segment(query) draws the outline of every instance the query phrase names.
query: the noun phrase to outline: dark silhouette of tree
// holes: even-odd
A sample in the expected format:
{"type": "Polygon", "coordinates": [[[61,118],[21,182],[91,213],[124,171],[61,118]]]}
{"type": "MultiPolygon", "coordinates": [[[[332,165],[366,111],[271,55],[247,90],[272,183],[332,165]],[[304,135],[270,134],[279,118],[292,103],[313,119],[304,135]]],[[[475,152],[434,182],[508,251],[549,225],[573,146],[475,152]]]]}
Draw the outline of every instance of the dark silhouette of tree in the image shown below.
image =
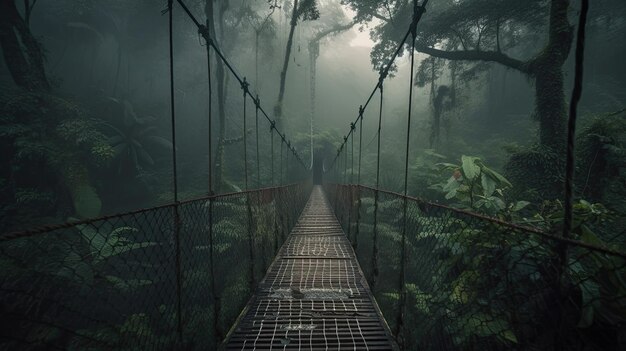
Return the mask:
{"type": "MultiPolygon", "coordinates": [[[[44,64],[44,56],[40,45],[32,34],[28,26],[28,23],[19,13],[14,0],[0,0],[0,46],[2,47],[3,55],[9,71],[14,81],[17,85],[30,91],[50,91],[50,85],[46,75],[44,64]]],[[[26,13],[29,21],[34,1],[31,5],[26,1],[27,8],[26,13]]]]}
{"type": "MultiPolygon", "coordinates": [[[[461,1],[446,0],[434,2],[418,28],[416,48],[420,52],[450,61],[493,62],[522,73],[535,83],[536,111],[540,126],[539,144],[556,152],[562,151],[565,144],[565,124],[566,108],[562,68],[569,54],[573,36],[573,28],[568,19],[569,0],[535,0],[527,1],[505,0],[496,2],[487,0],[461,1]],[[537,49],[537,29],[547,21],[548,32],[545,45],[537,49]],[[513,58],[514,53],[524,58],[513,58]]],[[[372,32],[372,37],[379,42],[372,53],[372,61],[376,67],[383,65],[410,22],[412,1],[402,0],[380,2],[371,0],[344,0],[356,13],[355,21],[365,22],[375,18],[382,22],[372,32]]]]}
{"type": "Polygon", "coordinates": [[[308,20],[315,20],[319,18],[319,13],[316,2],[315,0],[302,0],[300,3],[299,0],[294,0],[290,24],[290,29],[286,47],[285,55],[283,63],[283,67],[280,74],[280,85],[279,89],[278,100],[274,108],[274,112],[278,126],[281,126],[282,112],[282,106],[284,97],[287,74],[293,41],[294,32],[299,20],[307,21],[308,20]]]}

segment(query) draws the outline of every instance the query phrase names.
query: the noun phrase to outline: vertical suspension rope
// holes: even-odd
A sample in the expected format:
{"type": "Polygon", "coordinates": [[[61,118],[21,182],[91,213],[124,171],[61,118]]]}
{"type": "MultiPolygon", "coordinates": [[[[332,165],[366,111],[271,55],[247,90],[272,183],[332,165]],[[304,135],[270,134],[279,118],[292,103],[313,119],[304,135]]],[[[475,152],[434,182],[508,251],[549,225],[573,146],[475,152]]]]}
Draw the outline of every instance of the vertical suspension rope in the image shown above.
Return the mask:
{"type": "Polygon", "coordinates": [[[257,174],[257,184],[256,188],[261,188],[261,176],[260,165],[261,161],[260,161],[259,138],[259,117],[260,99],[257,93],[255,103],[255,118],[256,140],[256,152],[257,174]]]}
{"type": "MultiPolygon", "coordinates": [[[[251,292],[254,292],[255,280],[255,264],[254,245],[253,224],[253,220],[249,193],[246,193],[247,226],[249,250],[249,287],[251,292]]],[[[245,190],[249,190],[248,181],[248,171],[247,148],[247,98],[249,85],[245,76],[241,84],[241,88],[243,91],[243,141],[244,163],[244,184],[245,190]]]]}
{"type": "Polygon", "coordinates": [[[179,342],[183,342],[182,315],[182,303],[181,299],[182,287],[181,253],[180,246],[180,218],[178,193],[177,170],[176,147],[176,128],[175,105],[174,67],[173,36],[173,0],[168,0],[169,42],[170,97],[171,111],[171,119],[172,153],[173,175],[174,201],[174,221],[176,260],[176,280],[177,312],[177,329],[179,342]]]}
{"type": "Polygon", "coordinates": [[[249,85],[245,76],[241,84],[241,88],[243,91],[243,141],[244,163],[244,184],[245,190],[249,190],[248,183],[248,173],[247,150],[247,118],[246,114],[247,106],[247,101],[248,89],[249,85]]]}
{"type": "Polygon", "coordinates": [[[285,171],[285,180],[287,184],[290,182],[289,162],[290,161],[291,149],[290,141],[288,141],[287,144],[286,162],[285,171]]]}
{"type": "Polygon", "coordinates": [[[351,163],[350,182],[352,184],[354,184],[354,135],[355,125],[352,121],[351,124],[351,135],[350,133],[351,139],[351,163]]]}
{"type": "Polygon", "coordinates": [[[361,167],[362,145],[363,123],[363,107],[362,104],[359,108],[359,113],[358,117],[359,121],[359,132],[358,165],[357,182],[356,186],[357,194],[356,193],[357,198],[356,225],[354,237],[353,249],[356,251],[358,248],[358,238],[360,234],[360,212],[362,203],[361,200],[361,196],[360,192],[361,188],[361,167]]]}
{"type": "Polygon", "coordinates": [[[364,112],[362,104],[359,108],[359,146],[358,153],[359,151],[358,162],[358,167],[357,184],[360,185],[361,183],[361,171],[362,149],[362,145],[363,123],[363,114],[364,112]]]}
{"type": "MultiPolygon", "coordinates": [[[[215,336],[213,348],[218,346],[218,341],[221,337],[221,332],[219,328],[220,302],[217,292],[215,277],[214,252],[213,221],[213,213],[214,203],[213,199],[209,199],[209,204],[208,215],[209,223],[207,227],[209,244],[209,267],[213,312],[212,317],[215,336]]],[[[204,27],[200,27],[199,30],[206,42],[207,67],[208,89],[208,173],[208,191],[209,195],[214,195],[213,186],[212,131],[212,86],[211,63],[211,57],[210,53],[212,40],[208,29],[210,24],[209,22],[211,19],[207,17],[206,22],[204,27]]]]}
{"type": "Polygon", "coordinates": [[[271,186],[274,186],[274,139],[274,135],[275,123],[273,120],[271,123],[270,133],[271,145],[271,172],[270,170],[271,176],[271,186]]]}
{"type": "Polygon", "coordinates": [[[379,79],[379,90],[380,94],[378,127],[377,134],[377,155],[376,178],[376,186],[374,202],[373,247],[372,259],[373,271],[372,269],[373,275],[371,285],[372,290],[375,289],[379,272],[378,267],[378,234],[377,221],[379,196],[380,166],[381,144],[381,135],[382,123],[383,105],[384,91],[383,84],[387,74],[382,70],[379,79]]]}
{"type": "MultiPolygon", "coordinates": [[[[351,122],[350,124],[351,130],[350,129],[351,147],[351,157],[350,155],[351,163],[350,182],[351,186],[349,188],[349,205],[348,226],[347,224],[348,230],[348,238],[350,238],[350,234],[354,234],[352,232],[352,228],[351,224],[352,220],[353,205],[354,193],[353,195],[354,187],[354,141],[355,123],[351,122]]],[[[352,238],[352,243],[354,247],[355,238],[352,238]]]]}
{"type": "Polygon", "coordinates": [[[209,43],[211,39],[208,32],[209,19],[207,18],[205,27],[200,29],[200,31],[203,35],[207,43],[206,46],[207,61],[208,83],[208,164],[208,191],[209,195],[213,195],[213,169],[212,146],[212,87],[211,66],[210,49],[211,47],[209,43]]]}
{"type": "Polygon", "coordinates": [[[345,148],[344,157],[344,166],[343,183],[346,184],[348,183],[348,174],[347,170],[348,164],[348,157],[347,136],[344,136],[344,144],[345,148]]]}
{"type": "Polygon", "coordinates": [[[399,286],[400,296],[399,301],[398,316],[396,326],[396,335],[401,345],[404,337],[404,312],[406,300],[405,276],[406,274],[406,253],[407,211],[408,176],[410,141],[410,137],[412,110],[412,102],[414,79],[414,65],[415,51],[416,29],[418,18],[418,9],[417,0],[413,0],[413,21],[411,25],[411,59],[408,110],[405,157],[404,182],[403,221],[403,225],[401,241],[401,257],[399,286]]]}
{"type": "Polygon", "coordinates": [[[280,154],[280,185],[283,185],[283,150],[284,140],[281,136],[280,154]]]}

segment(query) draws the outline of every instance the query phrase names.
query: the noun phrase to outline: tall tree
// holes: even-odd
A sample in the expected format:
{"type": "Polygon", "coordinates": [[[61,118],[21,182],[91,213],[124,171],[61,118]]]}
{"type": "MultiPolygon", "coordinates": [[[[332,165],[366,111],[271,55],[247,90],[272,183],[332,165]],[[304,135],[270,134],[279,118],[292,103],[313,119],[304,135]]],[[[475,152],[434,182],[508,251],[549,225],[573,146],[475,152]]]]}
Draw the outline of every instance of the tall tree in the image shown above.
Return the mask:
{"type": "MultiPolygon", "coordinates": [[[[541,146],[559,152],[563,150],[565,143],[565,127],[566,105],[564,94],[563,66],[569,54],[573,36],[573,29],[568,19],[569,0],[531,0],[527,1],[507,0],[495,1],[485,0],[445,0],[435,2],[418,27],[416,49],[420,52],[451,61],[492,62],[520,72],[535,83],[536,113],[540,123],[539,142],[541,146]],[[537,29],[547,21],[548,30],[545,45],[537,47],[537,29]],[[513,58],[512,53],[524,58],[513,58]],[[530,50],[536,53],[529,55],[530,50]]],[[[370,0],[344,0],[357,13],[355,19],[365,22],[375,18],[382,22],[372,31],[372,37],[379,42],[372,53],[372,61],[378,66],[382,65],[410,22],[412,1],[406,0],[389,0],[381,2],[370,0]]]]}
{"type": "MultiPolygon", "coordinates": [[[[0,0],[0,42],[7,67],[13,79],[17,85],[30,91],[50,91],[50,86],[46,74],[44,64],[44,56],[40,45],[34,37],[29,29],[28,24],[19,13],[14,0],[0,0]]],[[[33,4],[30,4],[26,2],[26,13],[29,19],[33,4]]]]}
{"type": "Polygon", "coordinates": [[[278,4],[278,0],[268,0],[269,12],[263,16],[259,16],[249,7],[246,8],[247,12],[249,12],[249,21],[255,33],[255,75],[254,86],[257,91],[260,90],[260,82],[258,73],[259,61],[259,43],[261,35],[267,30],[271,29],[273,25],[272,16],[276,10],[280,8],[278,4]]]}
{"type": "MultiPolygon", "coordinates": [[[[225,109],[226,101],[226,78],[224,65],[220,59],[215,59],[216,72],[217,102],[219,122],[219,128],[217,146],[215,161],[215,184],[214,182],[215,191],[219,193],[224,182],[223,174],[224,172],[224,155],[226,139],[226,113],[225,109]]],[[[223,27],[224,15],[228,7],[228,1],[210,0],[205,0],[205,14],[210,37],[219,44],[223,39],[223,27]],[[219,26],[219,37],[216,22],[219,26]],[[218,5],[216,12],[214,4],[218,5]]]]}
{"type": "Polygon", "coordinates": [[[285,55],[283,63],[283,67],[280,74],[280,82],[278,100],[275,106],[274,111],[278,126],[282,123],[282,106],[284,97],[287,74],[293,43],[294,32],[299,20],[315,20],[319,18],[319,13],[316,2],[315,0],[294,0],[290,24],[290,29],[288,39],[286,45],[285,55]]]}
{"type": "Polygon", "coordinates": [[[313,123],[315,116],[316,85],[317,60],[319,56],[320,45],[320,41],[329,36],[337,34],[350,29],[357,23],[353,21],[346,24],[335,23],[331,27],[319,30],[310,40],[308,49],[309,53],[310,67],[309,77],[310,83],[310,161],[312,167],[313,161],[313,123]]]}

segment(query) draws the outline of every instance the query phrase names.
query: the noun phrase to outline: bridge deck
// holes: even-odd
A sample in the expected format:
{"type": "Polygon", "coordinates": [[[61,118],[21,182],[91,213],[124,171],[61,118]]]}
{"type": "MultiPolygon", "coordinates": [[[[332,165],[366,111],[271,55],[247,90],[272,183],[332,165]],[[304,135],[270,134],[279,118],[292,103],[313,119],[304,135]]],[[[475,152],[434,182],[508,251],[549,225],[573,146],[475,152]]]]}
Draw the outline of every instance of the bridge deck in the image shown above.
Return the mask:
{"type": "Polygon", "coordinates": [[[394,349],[388,329],[372,297],[350,244],[334,215],[319,185],[314,190],[298,222],[259,286],[244,315],[230,335],[226,345],[227,350],[389,350],[394,349]]]}

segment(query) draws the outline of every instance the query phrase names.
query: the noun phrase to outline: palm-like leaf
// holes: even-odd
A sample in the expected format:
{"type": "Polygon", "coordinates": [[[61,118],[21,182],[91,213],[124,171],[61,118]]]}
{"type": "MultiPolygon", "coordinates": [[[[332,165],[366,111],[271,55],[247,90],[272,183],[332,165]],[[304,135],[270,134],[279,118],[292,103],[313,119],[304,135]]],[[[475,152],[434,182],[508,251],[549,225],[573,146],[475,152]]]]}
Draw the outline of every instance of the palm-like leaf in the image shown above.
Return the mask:
{"type": "Polygon", "coordinates": [[[114,159],[118,164],[118,172],[122,173],[124,169],[130,168],[130,171],[135,172],[139,171],[144,166],[153,166],[155,163],[154,158],[150,151],[154,148],[159,148],[167,150],[171,150],[173,145],[170,141],[162,137],[155,135],[157,128],[151,124],[156,119],[152,116],[138,117],[131,103],[127,101],[123,101],[113,98],[108,98],[108,101],[113,103],[116,108],[114,113],[122,114],[121,122],[117,125],[110,123],[103,123],[115,134],[109,137],[108,142],[113,148],[114,152],[114,159]]]}

